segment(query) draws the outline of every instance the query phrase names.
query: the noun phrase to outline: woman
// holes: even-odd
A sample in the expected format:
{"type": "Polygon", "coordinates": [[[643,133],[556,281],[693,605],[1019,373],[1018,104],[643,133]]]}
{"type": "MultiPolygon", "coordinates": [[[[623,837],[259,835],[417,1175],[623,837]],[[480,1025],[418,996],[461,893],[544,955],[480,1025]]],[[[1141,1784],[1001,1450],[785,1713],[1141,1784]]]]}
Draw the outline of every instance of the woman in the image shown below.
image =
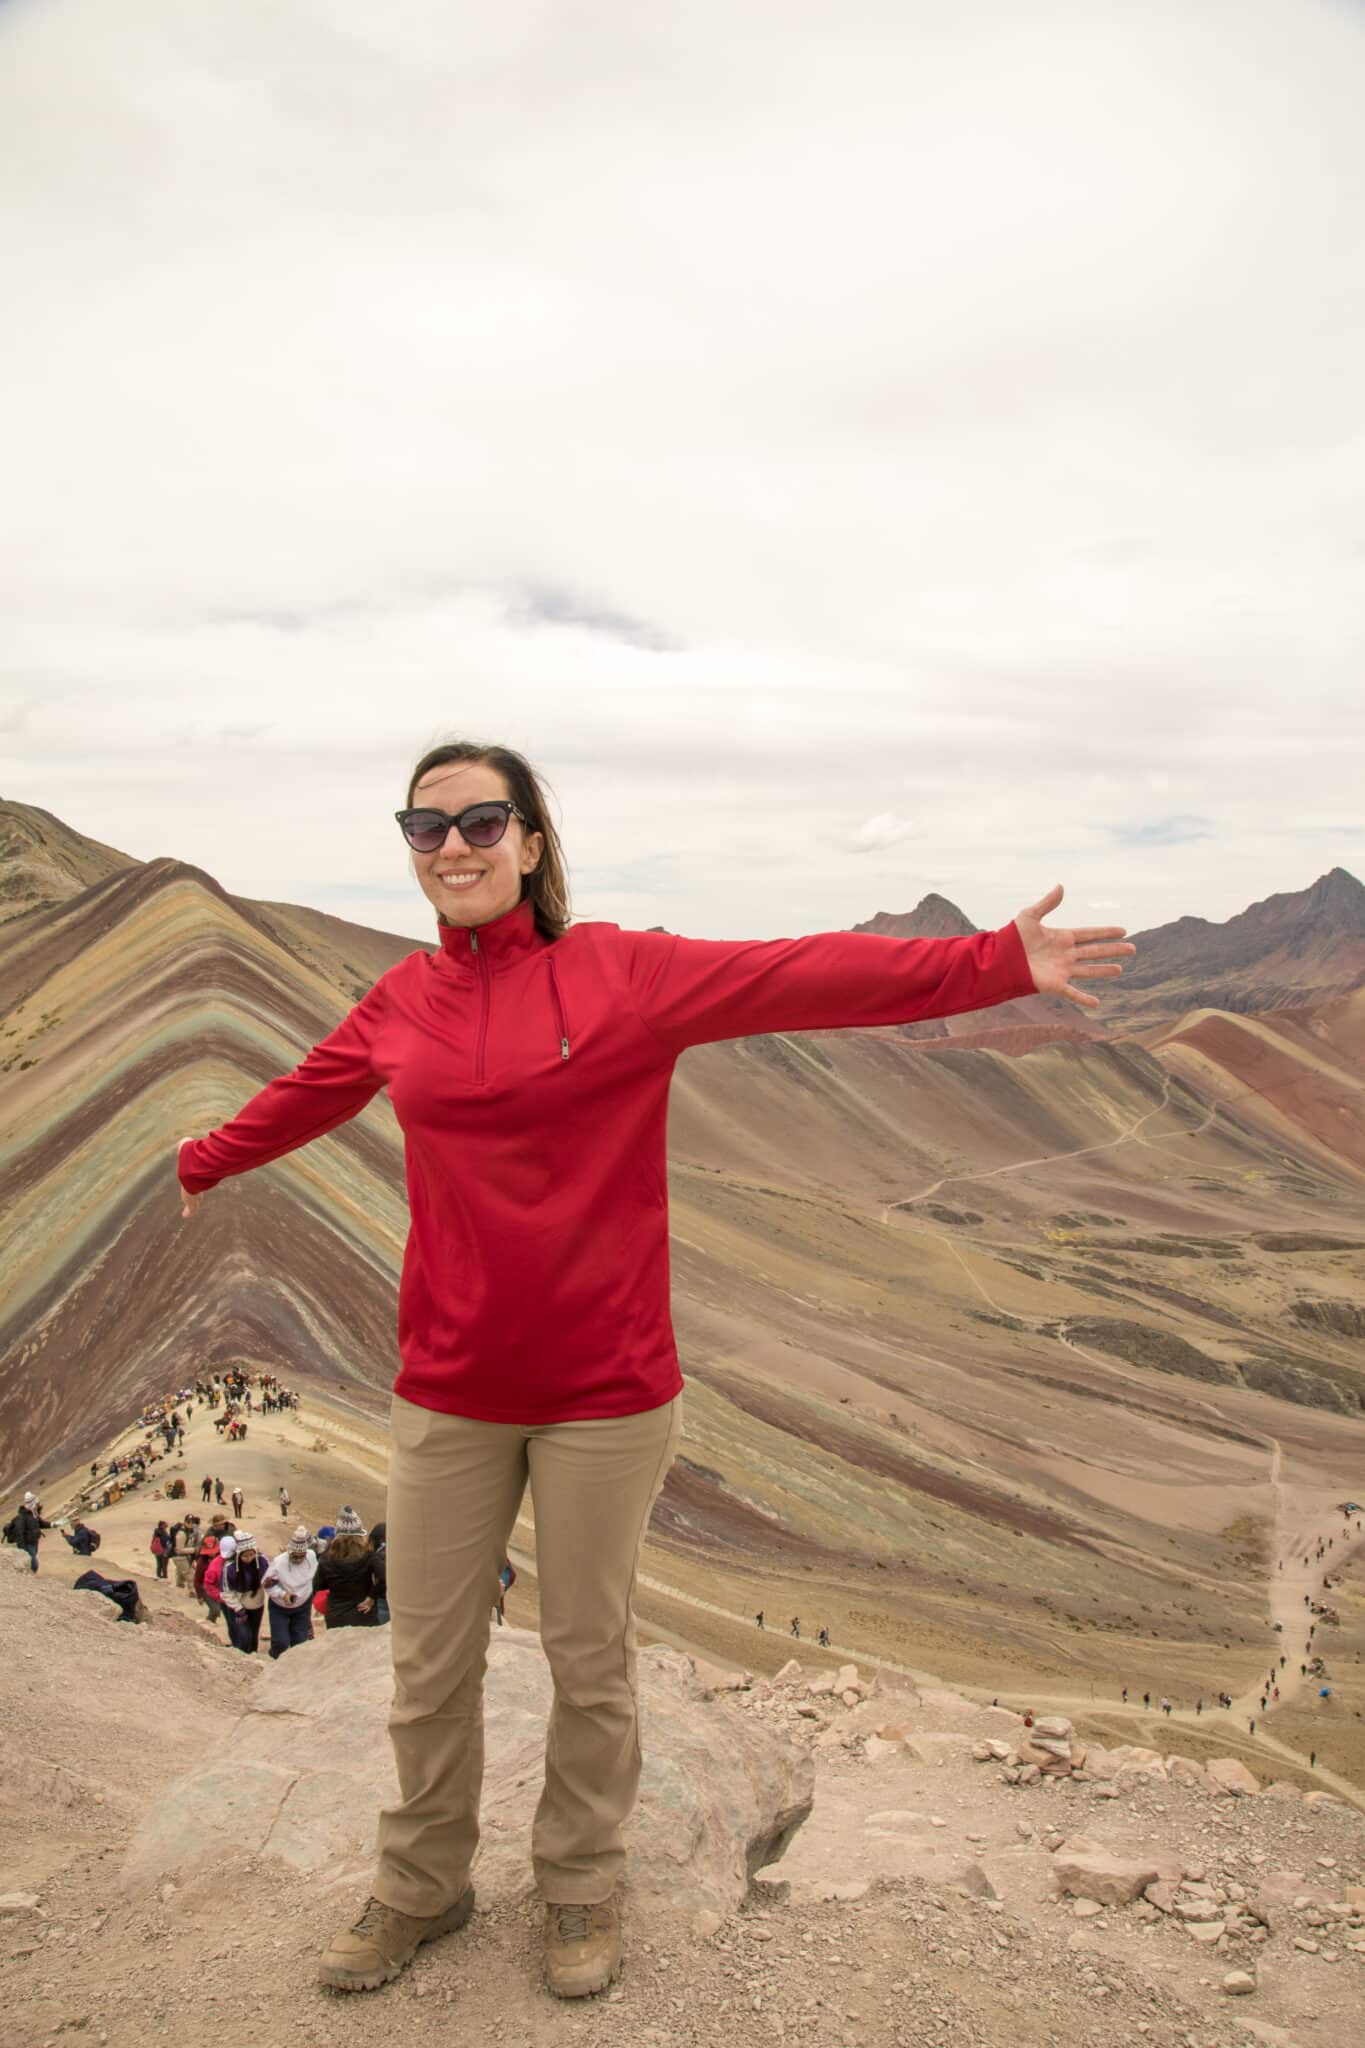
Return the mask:
{"type": "Polygon", "coordinates": [[[386,1594],[384,1562],[376,1554],[357,1517],[347,1508],[337,1522],[337,1532],[318,1561],[315,1587],[328,1595],[325,1613],[327,1630],[356,1626],[378,1626],[378,1600],[386,1594]]]}
{"type": "MultiPolygon", "coordinates": [[[[232,1552],[222,1566],[219,1594],[229,1638],[234,1647],[246,1654],[257,1654],[262,1618],[267,1596],[264,1585],[266,1567],[250,1534],[238,1531],[232,1541],[232,1552]]],[[[222,1549],[228,1549],[226,1538],[222,1549]]]]}
{"type": "Polygon", "coordinates": [[[777,1031],[895,1023],[982,1008],[1044,989],[1097,1008],[1075,982],[1120,974],[1121,927],[1047,931],[1040,921],[1062,898],[1058,887],[999,931],[931,941],[846,933],[764,942],[708,942],[570,921],[562,853],[539,780],[522,756],[501,747],[456,742],[419,761],[398,819],[420,888],[437,913],[439,950],[412,953],[387,972],[293,1073],[272,1082],[216,1133],[180,1142],[183,1217],[223,1178],[264,1165],[353,1117],[385,1087],[404,1131],[411,1225],[400,1288],[388,1508],[395,1699],[390,1719],[401,1796],[381,1817],[374,1894],[358,1922],[332,1940],[319,1974],[338,1989],[371,1989],[399,1972],[421,1943],[468,1921],[482,1769],[482,1684],[498,1575],[527,1484],[535,1507],[542,1639],[556,1688],[531,1849],[545,1911],[544,1974],[550,1990],[571,1997],[602,1989],[616,1973],[622,1951],[616,1893],[640,1767],[632,1593],[647,1522],[681,1435],[681,1381],[669,1310],[665,1125],[672,1066],[688,1045],[777,1031]]]}
{"type": "Polygon", "coordinates": [[[263,1582],[269,1598],[270,1658],[276,1661],[287,1649],[312,1639],[313,1592],[318,1561],[309,1547],[307,1526],[299,1525],[294,1530],[287,1548],[272,1560],[263,1582]]]}
{"type": "Polygon", "coordinates": [[[155,1559],[155,1574],[158,1579],[166,1579],[168,1571],[168,1564],[172,1543],[168,1522],[163,1518],[157,1522],[150,1541],[150,1550],[155,1559]]]}

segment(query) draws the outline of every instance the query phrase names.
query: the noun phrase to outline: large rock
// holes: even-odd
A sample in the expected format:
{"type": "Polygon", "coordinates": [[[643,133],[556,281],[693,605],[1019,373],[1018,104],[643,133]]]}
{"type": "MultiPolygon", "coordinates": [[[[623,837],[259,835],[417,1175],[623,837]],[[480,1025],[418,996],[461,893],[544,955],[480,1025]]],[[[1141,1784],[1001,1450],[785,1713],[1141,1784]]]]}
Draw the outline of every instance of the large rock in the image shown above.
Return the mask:
{"type": "Polygon", "coordinates": [[[1093,1746],[1087,1757],[1087,1771],[1093,1778],[1105,1780],[1115,1779],[1121,1774],[1131,1779],[1136,1776],[1166,1777],[1165,1761],[1160,1752],[1137,1745],[1122,1745],[1108,1750],[1093,1746]]]}
{"type": "Polygon", "coordinates": [[[1159,1873],[1154,1860],[1136,1861],[1119,1858],[1103,1852],[1078,1852],[1064,1847],[1056,1853],[1051,1862],[1053,1879],[1060,1891],[1107,1905],[1127,1904],[1138,1898],[1146,1887],[1158,1880],[1159,1873]]]}
{"type": "MultiPolygon", "coordinates": [[[[393,1684],[388,1639],[382,1630],[342,1630],[324,1634],[263,1668],[253,1701],[215,1759],[170,1785],[137,1828],[123,1865],[123,1882],[138,1887],[235,1853],[275,1856],[292,1867],[342,1882],[360,1882],[371,1868],[379,1808],[398,1796],[386,1724],[393,1684]]],[[[685,1912],[733,1910],[756,1871],[777,1860],[812,1808],[815,1775],[809,1755],[761,1721],[723,1702],[703,1699],[691,1658],[665,1646],[639,1651],[643,1765],[639,1799],[627,1829],[627,1881],[635,1894],[685,1912]]],[[[543,1781],[544,1734],[553,1692],[549,1669],[536,1635],[510,1627],[493,1632],[485,1690],[485,1770],[476,1879],[485,1894],[518,1895],[530,1884],[530,1825],[543,1781]]]]}
{"type": "Polygon", "coordinates": [[[1211,1759],[1206,1767],[1207,1775],[1214,1783],[1235,1796],[1256,1796],[1260,1789],[1259,1782],[1247,1767],[1236,1759],[1224,1757],[1211,1759]]]}

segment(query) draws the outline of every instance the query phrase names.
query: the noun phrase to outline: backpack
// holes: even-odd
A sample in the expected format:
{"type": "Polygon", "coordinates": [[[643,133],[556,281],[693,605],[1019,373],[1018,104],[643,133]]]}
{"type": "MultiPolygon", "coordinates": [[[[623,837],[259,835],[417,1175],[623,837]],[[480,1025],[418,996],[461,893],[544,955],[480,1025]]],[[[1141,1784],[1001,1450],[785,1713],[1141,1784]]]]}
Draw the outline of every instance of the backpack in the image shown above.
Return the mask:
{"type": "Polygon", "coordinates": [[[99,1549],[102,1540],[100,1533],[87,1527],[86,1536],[91,1555],[99,1549]]]}
{"type": "Polygon", "coordinates": [[[16,1513],[4,1527],[0,1534],[4,1542],[13,1545],[18,1545],[18,1517],[16,1513]]]}

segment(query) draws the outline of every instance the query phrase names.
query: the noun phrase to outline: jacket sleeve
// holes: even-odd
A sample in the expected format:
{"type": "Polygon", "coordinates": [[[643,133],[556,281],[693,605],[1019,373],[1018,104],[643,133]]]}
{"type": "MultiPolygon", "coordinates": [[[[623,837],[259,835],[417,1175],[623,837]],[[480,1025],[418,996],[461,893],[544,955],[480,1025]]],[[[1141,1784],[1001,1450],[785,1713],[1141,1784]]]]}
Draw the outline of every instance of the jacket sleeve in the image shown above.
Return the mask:
{"type": "Polygon", "coordinates": [[[773,941],[706,941],[649,932],[621,932],[629,990],[644,1022],[666,1048],[676,1053],[691,1045],[770,1032],[897,1024],[984,1008],[1036,992],[1021,937],[1013,922],[998,930],[945,939],[898,939],[874,934],[836,933],[773,941]]]}
{"type": "Polygon", "coordinates": [[[188,1193],[203,1193],[225,1178],[268,1163],[322,1135],[358,1114],[379,1090],[386,1078],[373,1065],[373,1047],[384,1009],[383,981],[375,984],[329,1036],[317,1044],[291,1073],[271,1081],[227,1123],[207,1136],[181,1148],[178,1159],[179,1180],[188,1193]]]}

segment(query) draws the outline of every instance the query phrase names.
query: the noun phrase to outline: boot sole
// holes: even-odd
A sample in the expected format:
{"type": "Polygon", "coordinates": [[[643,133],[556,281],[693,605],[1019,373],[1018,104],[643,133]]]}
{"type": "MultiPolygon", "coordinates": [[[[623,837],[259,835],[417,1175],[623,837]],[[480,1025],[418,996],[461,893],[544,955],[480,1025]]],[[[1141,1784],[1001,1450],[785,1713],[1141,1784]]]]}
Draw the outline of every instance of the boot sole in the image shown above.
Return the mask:
{"type": "Polygon", "coordinates": [[[346,1992],[356,1992],[379,1988],[396,1977],[409,1965],[420,1946],[463,1928],[471,1917],[475,1902],[474,1890],[471,1886],[443,1919],[441,1925],[420,1937],[410,1953],[377,1970],[348,1970],[341,1966],[322,1963],[319,1968],[318,1981],[321,1985],[346,1992]]]}

